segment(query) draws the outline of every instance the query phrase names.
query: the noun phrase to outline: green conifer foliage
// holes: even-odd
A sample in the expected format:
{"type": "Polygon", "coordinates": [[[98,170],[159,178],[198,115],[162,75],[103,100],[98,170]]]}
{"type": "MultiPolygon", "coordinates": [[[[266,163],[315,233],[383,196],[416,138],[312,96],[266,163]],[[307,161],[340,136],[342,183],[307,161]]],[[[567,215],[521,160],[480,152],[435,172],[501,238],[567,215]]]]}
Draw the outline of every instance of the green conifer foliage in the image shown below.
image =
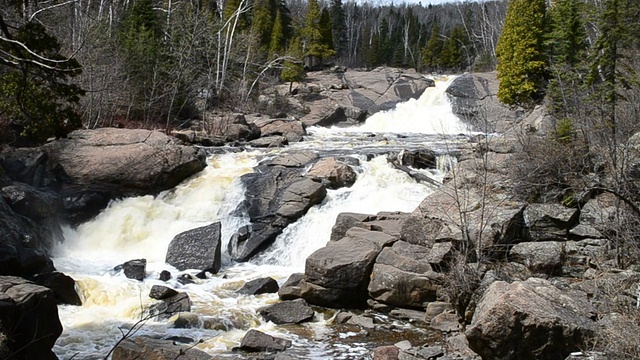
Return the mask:
{"type": "Polygon", "coordinates": [[[440,32],[440,28],[438,22],[435,22],[429,39],[426,46],[423,50],[422,54],[422,58],[423,66],[433,71],[437,69],[440,65],[440,58],[442,50],[444,44],[440,32]]]}
{"type": "Polygon", "coordinates": [[[341,0],[331,0],[330,11],[330,15],[332,27],[333,47],[336,51],[336,55],[340,58],[345,56],[347,51],[348,51],[347,46],[346,31],[347,33],[346,19],[344,9],[341,0]]]}
{"type": "Polygon", "coordinates": [[[301,80],[305,76],[304,69],[302,60],[303,56],[303,53],[301,45],[302,43],[300,39],[297,37],[292,40],[287,53],[288,59],[284,62],[284,67],[281,73],[281,80],[290,82],[289,93],[292,89],[293,82],[301,80]]]}
{"type": "MultiPolygon", "coordinates": [[[[253,7],[253,12],[251,28],[251,32],[257,43],[260,53],[265,54],[268,52],[271,44],[272,32],[274,28],[274,17],[277,11],[276,6],[273,0],[256,0],[253,7]]],[[[280,16],[280,22],[282,19],[280,16]]]]}
{"type": "Polygon", "coordinates": [[[321,14],[319,24],[320,30],[322,37],[322,43],[326,45],[330,49],[334,50],[333,38],[332,31],[332,25],[328,8],[323,8],[321,14]]]}
{"type": "Polygon", "coordinates": [[[283,43],[285,40],[282,17],[282,13],[278,8],[276,17],[274,21],[273,28],[271,32],[271,36],[269,46],[269,56],[277,55],[281,55],[283,48],[283,43]]]}
{"type": "Polygon", "coordinates": [[[81,119],[74,109],[86,92],[71,82],[72,78],[81,74],[82,70],[80,64],[74,59],[68,59],[61,54],[61,45],[58,39],[48,34],[44,26],[34,22],[29,22],[19,27],[15,32],[11,32],[0,14],[0,26],[3,37],[16,40],[26,47],[4,41],[0,43],[0,52],[10,55],[9,60],[0,59],[0,116],[9,120],[14,124],[21,128],[21,136],[25,137],[28,143],[40,143],[53,136],[62,137],[71,131],[82,126],[81,119]]]}
{"type": "Polygon", "coordinates": [[[329,45],[323,42],[324,38],[320,27],[321,11],[317,0],[309,0],[308,4],[307,13],[305,19],[305,25],[301,32],[303,42],[305,46],[304,49],[304,55],[307,56],[316,57],[322,59],[335,54],[335,51],[330,48],[329,45]]]}
{"type": "Polygon", "coordinates": [[[456,26],[452,28],[449,38],[444,43],[440,57],[440,63],[445,69],[458,70],[463,69],[466,59],[464,52],[468,44],[468,39],[464,30],[461,26],[456,26]]]}
{"type": "Polygon", "coordinates": [[[543,49],[545,34],[545,19],[546,7],[545,0],[511,0],[509,4],[504,25],[496,50],[498,62],[497,69],[500,82],[498,97],[503,103],[510,105],[527,105],[540,99],[543,91],[546,73],[546,56],[543,49]]]}

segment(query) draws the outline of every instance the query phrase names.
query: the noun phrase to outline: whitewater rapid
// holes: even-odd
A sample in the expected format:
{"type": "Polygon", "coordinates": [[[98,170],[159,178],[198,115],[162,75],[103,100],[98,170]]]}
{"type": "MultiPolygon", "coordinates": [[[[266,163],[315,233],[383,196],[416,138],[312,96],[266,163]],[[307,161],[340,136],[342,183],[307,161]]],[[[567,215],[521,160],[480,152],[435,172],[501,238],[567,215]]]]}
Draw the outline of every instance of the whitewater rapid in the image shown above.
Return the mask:
{"type": "MultiPolygon", "coordinates": [[[[325,358],[333,345],[314,341],[326,332],[325,319],[320,319],[303,326],[315,336],[304,336],[263,321],[256,313],[256,309],[277,300],[276,294],[253,296],[236,295],[235,291],[246,281],[271,275],[281,283],[293,272],[303,272],[306,257],[326,244],[337,215],[342,212],[376,213],[382,211],[411,212],[433,189],[430,185],[420,184],[388,163],[384,154],[390,150],[405,148],[435,148],[442,154],[438,159],[443,168],[453,160],[442,147],[458,140],[457,134],[469,132],[453,114],[444,92],[453,78],[436,81],[436,87],[427,89],[421,98],[399,105],[396,109],[374,115],[362,126],[349,128],[311,128],[304,142],[292,145],[287,149],[257,150],[211,155],[205,170],[173,189],[156,196],[142,196],[115,201],[96,218],[74,229],[65,229],[65,242],[56,249],[54,261],[58,270],[75,278],[84,305],[79,307],[63,305],[59,309],[64,331],[53,350],[62,359],[86,359],[103,357],[121,336],[121,328],[128,328],[142,318],[145,309],[155,302],[147,296],[152,285],[165,285],[188,293],[194,304],[191,309],[211,325],[192,329],[169,329],[164,321],[148,320],[137,335],[183,336],[202,341],[197,347],[212,354],[229,353],[248,329],[254,328],[290,339],[305,358],[325,358]],[[178,233],[218,221],[222,223],[223,254],[230,237],[239,227],[248,223],[247,217],[234,211],[243,199],[244,189],[239,177],[249,172],[263,159],[297,149],[314,150],[322,156],[338,154],[357,158],[360,164],[356,168],[359,177],[352,187],[329,191],[326,199],[320,204],[311,208],[305,216],[287,228],[265,252],[248,263],[238,264],[225,257],[220,274],[205,280],[197,279],[195,284],[183,285],[174,279],[180,272],[164,263],[167,245],[178,233]],[[112,268],[126,261],[139,258],[147,258],[147,278],[141,282],[129,279],[112,268]],[[173,279],[166,283],[156,279],[162,270],[171,271],[173,279]],[[417,136],[396,136],[401,133],[411,133],[417,136]]],[[[424,174],[439,181],[443,173],[438,170],[423,170],[424,174]]],[[[343,352],[347,357],[367,350],[355,347],[343,352]]]]}

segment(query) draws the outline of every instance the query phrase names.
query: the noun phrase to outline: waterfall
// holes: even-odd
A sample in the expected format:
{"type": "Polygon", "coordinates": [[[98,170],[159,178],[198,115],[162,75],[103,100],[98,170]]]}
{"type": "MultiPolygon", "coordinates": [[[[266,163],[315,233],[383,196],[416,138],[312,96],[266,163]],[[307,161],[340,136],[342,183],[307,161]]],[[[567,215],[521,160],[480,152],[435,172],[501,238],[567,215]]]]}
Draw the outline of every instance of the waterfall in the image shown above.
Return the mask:
{"type": "MultiPolygon", "coordinates": [[[[290,145],[288,151],[299,149],[314,150],[322,156],[352,156],[359,160],[357,180],[351,187],[328,191],[326,199],[285,230],[267,250],[251,262],[239,264],[225,258],[221,273],[208,279],[196,279],[196,284],[182,285],[174,278],[179,272],[164,262],[167,247],[172,238],[181,232],[218,221],[222,223],[223,254],[231,236],[239,227],[248,223],[248,218],[233,212],[243,199],[245,192],[239,176],[251,172],[261,159],[278,154],[282,149],[213,155],[208,160],[208,168],[174,189],[155,196],[143,196],[114,201],[94,219],[74,229],[65,229],[65,242],[55,249],[54,262],[58,270],[75,278],[84,305],[80,307],[59,306],[64,331],[53,350],[62,359],[102,358],[121,336],[120,327],[128,328],[139,320],[143,309],[155,302],[147,296],[152,285],[165,285],[188,293],[193,303],[193,311],[213,326],[204,326],[194,329],[169,329],[164,321],[149,320],[137,335],[146,334],[157,336],[177,335],[203,341],[197,347],[212,354],[228,354],[250,327],[277,334],[293,341],[296,349],[307,358],[327,358],[327,345],[312,341],[313,335],[305,336],[263,321],[256,313],[256,309],[277,300],[277,295],[244,296],[234,293],[245,281],[269,275],[282,282],[292,273],[303,271],[306,257],[327,243],[337,215],[342,212],[376,213],[382,211],[411,212],[433,190],[432,186],[417,183],[405,173],[395,169],[386,160],[385,154],[405,148],[439,148],[438,141],[455,142],[455,134],[467,133],[466,127],[452,113],[444,91],[454,78],[436,79],[436,87],[428,88],[419,99],[400,104],[395,109],[375,114],[359,127],[326,129],[315,127],[308,129],[310,134],[303,142],[290,145]],[[139,258],[147,258],[147,278],[141,282],[129,279],[112,268],[126,261],[139,258]],[[166,283],[156,279],[161,270],[170,270],[174,277],[166,283]],[[396,136],[399,132],[410,135],[396,136]]],[[[438,179],[455,160],[444,153],[438,157],[437,169],[421,170],[424,174],[438,179]]],[[[306,331],[317,335],[327,332],[324,319],[306,325],[306,331]]],[[[361,354],[366,348],[345,348],[345,354],[361,354]]]]}

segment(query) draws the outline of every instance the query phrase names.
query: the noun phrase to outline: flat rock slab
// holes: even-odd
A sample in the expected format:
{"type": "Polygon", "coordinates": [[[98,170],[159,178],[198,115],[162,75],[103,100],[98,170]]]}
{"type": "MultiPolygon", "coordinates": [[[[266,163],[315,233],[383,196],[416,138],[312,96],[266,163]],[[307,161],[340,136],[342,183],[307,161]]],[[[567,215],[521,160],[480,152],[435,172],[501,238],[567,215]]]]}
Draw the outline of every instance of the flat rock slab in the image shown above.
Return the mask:
{"type": "Polygon", "coordinates": [[[304,322],[312,320],[314,316],[314,310],[308,305],[306,301],[302,299],[295,299],[297,300],[284,301],[263,308],[258,311],[266,320],[271,321],[276,324],[291,324],[304,322]]]}

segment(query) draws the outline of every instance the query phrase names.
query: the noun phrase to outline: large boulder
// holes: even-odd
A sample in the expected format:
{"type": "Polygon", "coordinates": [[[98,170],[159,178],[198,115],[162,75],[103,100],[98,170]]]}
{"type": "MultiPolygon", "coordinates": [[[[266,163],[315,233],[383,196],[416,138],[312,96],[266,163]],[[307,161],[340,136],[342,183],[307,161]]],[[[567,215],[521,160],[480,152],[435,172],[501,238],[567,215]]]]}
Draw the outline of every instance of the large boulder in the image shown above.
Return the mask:
{"type": "Polygon", "coordinates": [[[58,304],[66,304],[80,306],[82,302],[75,288],[75,280],[69,276],[59,272],[53,272],[51,273],[37,274],[30,279],[37,284],[51,289],[54,293],[58,304]]]}
{"type": "Polygon", "coordinates": [[[288,143],[298,142],[303,140],[303,138],[306,134],[305,128],[302,122],[298,120],[276,119],[269,119],[257,118],[253,122],[260,130],[262,136],[282,136],[287,139],[288,143]]]}
{"type": "Polygon", "coordinates": [[[244,351],[251,352],[274,351],[282,351],[292,346],[291,341],[284,339],[274,337],[253,329],[247,332],[241,342],[239,349],[244,351]]]}
{"type": "Polygon", "coordinates": [[[456,247],[479,248],[475,252],[486,258],[503,259],[510,245],[525,241],[528,237],[528,229],[525,225],[524,214],[527,204],[513,199],[508,192],[509,180],[505,169],[509,167],[511,155],[488,153],[485,160],[471,159],[460,161],[448,175],[445,184],[424,199],[413,214],[423,219],[415,224],[422,226],[424,237],[432,242],[452,242],[456,247]]]}
{"type": "Polygon", "coordinates": [[[259,309],[259,313],[267,320],[277,324],[291,324],[300,323],[312,320],[314,315],[313,309],[309,306],[305,300],[301,299],[295,299],[297,300],[284,301],[259,309]]]}
{"type": "Polygon", "coordinates": [[[525,265],[534,273],[552,275],[561,273],[565,257],[565,246],[563,242],[545,241],[541,242],[532,242],[520,243],[513,246],[509,252],[509,260],[515,262],[525,265]]]}
{"type": "Polygon", "coordinates": [[[169,189],[206,167],[204,152],[191,146],[184,146],[176,139],[159,132],[140,129],[131,130],[127,129],[102,128],[94,130],[77,130],[69,134],[67,138],[54,141],[42,147],[48,154],[48,168],[59,168],[59,184],[65,207],[69,204],[69,215],[72,219],[77,215],[80,220],[86,220],[89,215],[95,215],[101,208],[94,206],[87,208],[74,208],[74,198],[81,189],[87,192],[83,196],[98,199],[106,198],[107,202],[99,201],[101,206],[106,206],[109,200],[116,197],[132,195],[153,194],[169,189]],[[70,210],[86,213],[79,216],[70,210]]]}
{"type": "Polygon", "coordinates": [[[357,173],[348,165],[341,162],[334,158],[325,158],[318,161],[309,171],[307,175],[321,179],[325,186],[332,189],[351,186],[357,180],[357,173]]]}
{"type": "Polygon", "coordinates": [[[237,292],[238,294],[255,295],[269,293],[275,293],[279,291],[279,286],[276,280],[270,277],[266,277],[252,280],[245,283],[237,292]]]}
{"type": "Polygon", "coordinates": [[[58,317],[56,298],[52,290],[35,284],[21,278],[10,276],[0,276],[0,337],[10,339],[5,344],[9,346],[11,355],[10,359],[22,360],[31,359],[53,360],[57,358],[51,349],[62,332],[62,326],[58,317]]]}
{"type": "Polygon", "coordinates": [[[470,325],[466,332],[470,348],[484,359],[521,359],[563,359],[573,351],[579,350],[595,333],[597,327],[594,321],[595,311],[587,301],[586,294],[576,291],[569,293],[563,292],[544,279],[530,278],[526,281],[517,281],[510,284],[502,281],[493,282],[485,292],[477,306],[470,325]]]}
{"type": "Polygon", "coordinates": [[[125,339],[117,344],[113,352],[112,359],[117,360],[143,359],[154,360],[172,360],[176,359],[187,360],[209,360],[213,358],[204,352],[188,345],[180,345],[171,340],[156,339],[146,336],[138,336],[132,339],[125,339]]]}
{"type": "Polygon", "coordinates": [[[529,232],[529,237],[534,241],[563,240],[567,238],[570,229],[578,224],[579,214],[578,209],[565,207],[559,204],[541,204],[535,203],[528,205],[524,212],[524,220],[529,232]]]}
{"type": "Polygon", "coordinates": [[[206,226],[186,231],[175,236],[169,245],[166,257],[166,262],[179,270],[196,269],[210,272],[215,274],[220,270],[221,262],[221,222],[216,222],[206,226]]]}
{"type": "Polygon", "coordinates": [[[365,302],[367,298],[367,287],[369,283],[371,271],[376,258],[382,247],[374,242],[362,239],[353,238],[328,243],[325,247],[317,250],[307,258],[305,269],[305,280],[301,285],[302,297],[311,303],[323,306],[329,306],[334,307],[349,304],[357,306],[365,302]]]}
{"type": "Polygon", "coordinates": [[[260,130],[248,123],[244,115],[239,113],[226,113],[228,114],[214,115],[208,115],[203,122],[205,128],[208,135],[214,138],[222,138],[229,142],[244,140],[251,140],[260,137],[260,130]]]}
{"type": "Polygon", "coordinates": [[[326,195],[326,189],[320,182],[308,177],[301,176],[307,163],[317,158],[316,154],[308,152],[287,154],[276,158],[267,163],[258,166],[253,173],[243,175],[241,179],[246,188],[245,193],[245,199],[238,210],[248,213],[251,224],[240,229],[232,238],[230,249],[233,259],[244,262],[272,243],[277,236],[281,234],[284,228],[304,215],[310,207],[321,202],[326,195]]]}
{"type": "Polygon", "coordinates": [[[380,253],[377,258],[371,274],[371,281],[367,287],[371,298],[384,303],[400,307],[417,308],[425,308],[429,302],[436,300],[438,291],[443,280],[442,276],[432,271],[431,266],[424,259],[424,254],[427,249],[413,253],[393,250],[400,241],[390,248],[384,248],[380,253]]]}
{"type": "Polygon", "coordinates": [[[40,234],[41,240],[32,239],[32,242],[39,242],[28,246],[48,253],[55,245],[63,240],[62,230],[60,224],[60,214],[62,213],[63,205],[60,197],[51,191],[42,191],[26,184],[16,182],[0,189],[0,194],[12,210],[17,214],[25,218],[33,221],[35,230],[40,234]]]}

